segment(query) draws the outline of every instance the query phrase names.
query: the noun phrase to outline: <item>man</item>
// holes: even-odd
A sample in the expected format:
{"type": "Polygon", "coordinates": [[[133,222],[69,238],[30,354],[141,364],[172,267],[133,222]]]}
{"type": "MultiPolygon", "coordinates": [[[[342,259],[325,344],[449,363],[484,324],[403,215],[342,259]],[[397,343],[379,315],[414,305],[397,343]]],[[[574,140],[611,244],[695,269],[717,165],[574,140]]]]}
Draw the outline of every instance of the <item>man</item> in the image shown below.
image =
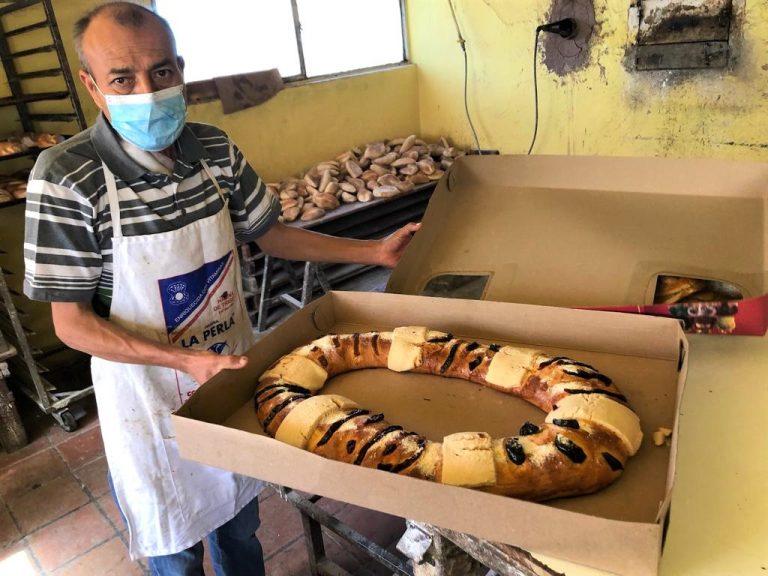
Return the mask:
{"type": "Polygon", "coordinates": [[[354,241],[315,234],[277,223],[280,206],[226,135],[212,126],[185,123],[186,109],[183,93],[183,61],[176,53],[173,35],[166,21],[147,9],[123,1],[96,7],[75,25],[75,42],[82,63],[79,76],[101,112],[94,126],[41,155],[31,175],[28,192],[25,249],[25,293],[31,298],[50,302],[56,333],[66,345],[92,355],[93,381],[114,494],[129,528],[131,557],[148,557],[153,574],[202,574],[202,538],[208,535],[217,574],[263,574],[262,552],[254,533],[258,525],[258,481],[180,459],[168,416],[201,384],[222,370],[243,368],[252,334],[242,295],[235,241],[255,241],[266,254],[297,260],[355,262],[394,266],[418,225],[412,223],[382,241],[354,241]]]}

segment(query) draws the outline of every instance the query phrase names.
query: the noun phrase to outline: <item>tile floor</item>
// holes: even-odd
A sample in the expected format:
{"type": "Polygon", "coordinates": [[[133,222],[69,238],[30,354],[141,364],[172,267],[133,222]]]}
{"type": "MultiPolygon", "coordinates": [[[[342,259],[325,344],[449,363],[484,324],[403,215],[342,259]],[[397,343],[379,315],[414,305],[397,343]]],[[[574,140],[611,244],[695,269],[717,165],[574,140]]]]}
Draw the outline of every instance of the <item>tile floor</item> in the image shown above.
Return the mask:
{"type": "MultiPolygon", "coordinates": [[[[125,528],[110,494],[106,478],[107,469],[96,408],[92,397],[84,402],[86,413],[75,432],[67,433],[22,395],[17,393],[17,401],[30,441],[28,445],[12,453],[0,452],[0,575],[19,576],[141,576],[149,574],[143,561],[131,561],[127,552],[125,528]]],[[[262,494],[260,503],[262,524],[257,533],[264,549],[268,576],[303,576],[309,574],[308,556],[299,512],[268,487],[262,494]]],[[[329,499],[320,499],[318,505],[371,540],[397,554],[395,545],[406,527],[403,519],[372,511],[329,499]]],[[[354,576],[384,576],[392,573],[340,537],[324,530],[326,555],[354,576]]],[[[337,288],[382,291],[389,271],[376,270],[337,288]]],[[[206,561],[206,575],[214,574],[206,561]]]]}
{"type": "MultiPolygon", "coordinates": [[[[30,440],[28,445],[13,453],[0,452],[0,574],[18,576],[47,576],[148,575],[144,561],[132,562],[127,553],[125,528],[109,492],[106,477],[107,470],[96,409],[92,400],[86,402],[86,415],[75,432],[67,433],[23,397],[18,402],[30,440]]],[[[257,533],[264,548],[268,576],[300,576],[309,574],[308,559],[299,512],[268,488],[261,496],[262,525],[257,533]]],[[[396,543],[404,529],[404,520],[328,499],[321,499],[318,505],[380,545],[394,552],[396,543]]],[[[326,554],[349,572],[358,576],[378,576],[390,573],[345,541],[325,531],[326,554]]],[[[213,575],[212,569],[207,565],[206,574],[213,575]]]]}

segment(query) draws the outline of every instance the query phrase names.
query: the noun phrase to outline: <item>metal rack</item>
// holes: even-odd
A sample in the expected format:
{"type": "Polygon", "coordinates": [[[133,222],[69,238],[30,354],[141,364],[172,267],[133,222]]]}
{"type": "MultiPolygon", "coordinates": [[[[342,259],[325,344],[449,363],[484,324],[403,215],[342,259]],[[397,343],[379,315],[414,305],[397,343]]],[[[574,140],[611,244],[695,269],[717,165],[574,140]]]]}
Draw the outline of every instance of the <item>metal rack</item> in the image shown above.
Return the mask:
{"type": "MultiPolygon", "coordinates": [[[[253,324],[257,332],[264,332],[289,313],[306,305],[317,292],[326,292],[334,285],[371,270],[373,266],[364,265],[299,262],[285,260],[263,255],[255,245],[245,245],[241,250],[244,283],[246,288],[246,301],[253,324]]],[[[295,221],[289,225],[329,235],[359,239],[372,239],[384,237],[409,222],[418,222],[423,215],[435,186],[434,182],[417,187],[411,192],[390,198],[377,199],[371,202],[347,204],[318,220],[306,222],[295,221]]]]}
{"type": "MultiPolygon", "coordinates": [[[[74,402],[92,393],[90,382],[83,386],[66,381],[65,373],[87,357],[63,345],[54,334],[49,305],[24,299],[22,295],[23,263],[24,199],[0,204],[0,330],[18,353],[7,361],[15,384],[46,413],[51,415],[66,431],[73,431],[84,411],[74,402]]],[[[69,136],[86,128],[85,121],[50,0],[17,0],[12,2],[0,2],[0,61],[10,89],[10,96],[0,98],[0,109],[14,108],[17,118],[15,133],[46,132],[69,136]],[[34,69],[30,69],[30,56],[35,56],[34,69]]],[[[0,157],[0,161],[11,170],[20,166],[30,168],[41,149],[32,148],[12,155],[0,157]]],[[[13,134],[0,134],[1,138],[13,134]]]]}

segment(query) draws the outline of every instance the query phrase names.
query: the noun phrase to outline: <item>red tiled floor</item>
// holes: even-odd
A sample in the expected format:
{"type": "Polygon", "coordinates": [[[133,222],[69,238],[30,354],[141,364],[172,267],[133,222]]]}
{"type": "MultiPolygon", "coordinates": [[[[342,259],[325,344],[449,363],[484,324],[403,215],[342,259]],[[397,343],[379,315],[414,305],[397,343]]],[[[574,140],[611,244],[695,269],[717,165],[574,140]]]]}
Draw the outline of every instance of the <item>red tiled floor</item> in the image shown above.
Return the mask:
{"type": "Polygon", "coordinates": [[[394,516],[348,504],[334,516],[338,519],[357,531],[365,537],[378,544],[385,547],[400,537],[405,530],[405,520],[394,516]]]}
{"type": "Polygon", "coordinates": [[[306,576],[308,573],[308,558],[306,545],[303,539],[298,539],[292,544],[266,560],[266,573],[270,576],[306,576]]]}
{"type": "Polygon", "coordinates": [[[40,527],[87,503],[89,499],[76,480],[70,474],[53,480],[40,487],[14,499],[10,499],[6,502],[12,514],[17,521],[24,534],[28,534],[40,527]]]}
{"type": "Polygon", "coordinates": [[[126,546],[119,537],[116,537],[99,546],[54,572],[55,576],[101,576],[108,575],[131,576],[143,576],[145,572],[140,564],[130,560],[126,546]]]}
{"type": "Polygon", "coordinates": [[[29,438],[29,443],[25,446],[13,452],[8,453],[0,450],[0,471],[11,465],[35,454],[39,452],[50,448],[51,444],[48,438],[44,435],[40,435],[39,437],[29,438]]]}
{"type": "Polygon", "coordinates": [[[0,549],[4,548],[19,540],[22,536],[9,512],[3,503],[0,502],[0,549]]]}
{"type": "Polygon", "coordinates": [[[86,488],[92,496],[97,498],[109,492],[109,488],[107,478],[107,464],[106,457],[102,456],[76,470],[74,474],[78,479],[86,488]]]}
{"type": "Polygon", "coordinates": [[[61,453],[62,457],[72,470],[76,470],[85,464],[103,456],[104,449],[99,426],[95,426],[69,439],[62,441],[56,445],[56,449],[61,453]]]}
{"type": "Polygon", "coordinates": [[[12,576],[37,576],[40,574],[39,569],[31,552],[25,547],[24,543],[20,542],[7,548],[0,549],[0,574],[12,576]]]}
{"type": "Polygon", "coordinates": [[[259,502],[261,525],[257,531],[257,536],[265,552],[265,556],[278,550],[282,547],[296,539],[303,531],[300,514],[295,508],[283,500],[268,487],[263,494],[267,497],[259,502]]]}
{"type": "Polygon", "coordinates": [[[93,504],[88,504],[35,532],[28,537],[28,541],[31,548],[44,570],[52,571],[69,561],[115,535],[115,530],[93,504]]]}
{"type": "Polygon", "coordinates": [[[125,524],[120,514],[119,510],[110,493],[107,493],[96,500],[98,507],[102,510],[104,515],[110,520],[117,530],[121,532],[126,530],[125,524]]]}
{"type": "Polygon", "coordinates": [[[66,466],[58,453],[52,447],[9,466],[0,473],[0,496],[7,500],[13,499],[39,487],[46,482],[68,473],[66,466]]]}

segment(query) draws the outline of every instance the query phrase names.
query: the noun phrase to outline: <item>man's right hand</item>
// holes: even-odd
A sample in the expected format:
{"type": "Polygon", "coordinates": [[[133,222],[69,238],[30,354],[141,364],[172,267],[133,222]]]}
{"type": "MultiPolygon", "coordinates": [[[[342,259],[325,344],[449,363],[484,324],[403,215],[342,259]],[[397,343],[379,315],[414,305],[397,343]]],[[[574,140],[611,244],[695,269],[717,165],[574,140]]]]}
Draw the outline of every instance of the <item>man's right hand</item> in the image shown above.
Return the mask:
{"type": "Polygon", "coordinates": [[[249,359],[245,356],[237,355],[220,355],[213,352],[205,351],[190,351],[187,360],[181,370],[193,377],[197,383],[201,385],[223,370],[235,370],[243,368],[247,365],[249,359]]]}
{"type": "Polygon", "coordinates": [[[223,370],[244,368],[248,361],[247,357],[238,355],[221,355],[208,351],[196,351],[151,340],[97,316],[89,303],[53,302],[51,306],[53,321],[56,333],[60,340],[69,347],[106,360],[117,362],[168,367],[188,374],[201,384],[223,370]]]}

